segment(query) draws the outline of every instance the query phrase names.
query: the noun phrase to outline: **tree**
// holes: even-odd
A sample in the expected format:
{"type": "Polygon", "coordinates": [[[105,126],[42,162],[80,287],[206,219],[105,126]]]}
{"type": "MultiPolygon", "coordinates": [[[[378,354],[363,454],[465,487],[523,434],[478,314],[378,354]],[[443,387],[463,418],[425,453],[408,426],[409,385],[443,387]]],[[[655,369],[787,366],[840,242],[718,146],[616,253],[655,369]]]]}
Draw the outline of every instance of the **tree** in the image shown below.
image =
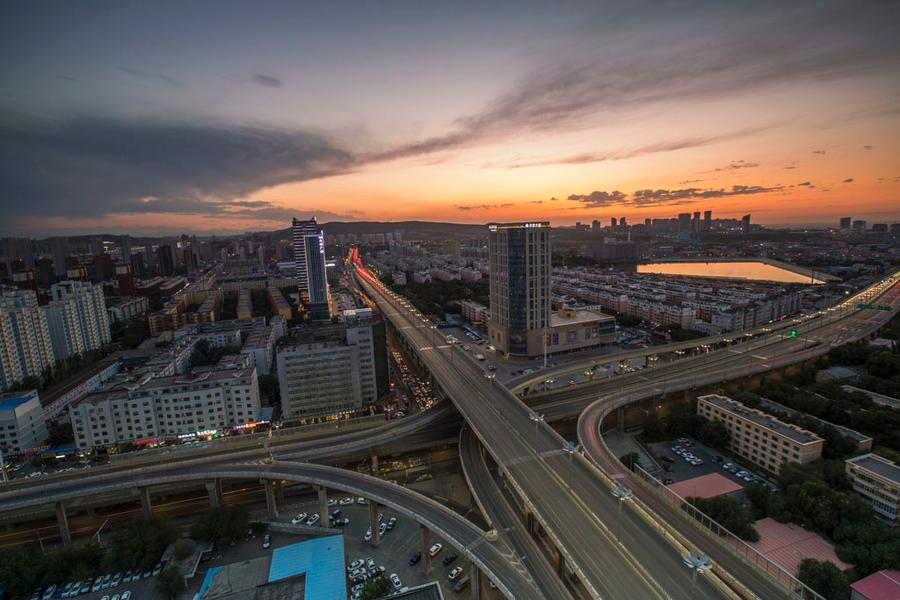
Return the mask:
{"type": "Polygon", "coordinates": [[[866,362],[866,367],[869,373],[874,376],[885,379],[891,379],[896,375],[900,374],[900,355],[894,353],[889,351],[880,351],[869,356],[866,362]]]}
{"type": "Polygon", "coordinates": [[[759,536],[753,527],[753,517],[750,511],[739,503],[733,496],[721,496],[707,499],[699,498],[687,498],[688,502],[730,531],[744,540],[754,542],[759,540],[759,536]]]}
{"type": "Polygon", "coordinates": [[[184,578],[178,566],[173,563],[168,563],[158,576],[156,583],[156,591],[164,598],[172,600],[181,592],[186,589],[184,578]]]}
{"type": "Polygon", "coordinates": [[[193,545],[188,539],[181,538],[176,541],[173,548],[173,553],[176,560],[181,561],[190,556],[193,550],[193,545]]]}
{"type": "Polygon", "coordinates": [[[209,511],[191,524],[191,536],[196,539],[213,542],[222,541],[234,541],[239,539],[244,535],[248,528],[249,521],[246,509],[242,507],[216,507],[209,511]]]}
{"type": "Polygon", "coordinates": [[[74,442],[74,435],[71,423],[67,422],[49,424],[47,428],[48,433],[47,444],[52,448],[59,448],[74,442]]]}
{"type": "Polygon", "coordinates": [[[378,577],[368,581],[363,586],[362,591],[360,596],[360,600],[373,600],[387,595],[390,591],[390,585],[387,579],[383,577],[378,577]]]}
{"type": "Polygon", "coordinates": [[[801,563],[798,575],[799,580],[829,600],[846,600],[850,594],[849,582],[847,576],[832,563],[828,561],[819,561],[812,559],[804,559],[801,563]]]}
{"type": "Polygon", "coordinates": [[[636,452],[631,452],[619,457],[619,461],[629,469],[634,471],[636,466],[641,466],[640,457],[636,452]]]}
{"type": "Polygon", "coordinates": [[[723,450],[728,447],[730,440],[730,434],[725,424],[718,420],[711,420],[704,423],[697,432],[697,436],[700,441],[709,446],[716,449],[723,450]]]}

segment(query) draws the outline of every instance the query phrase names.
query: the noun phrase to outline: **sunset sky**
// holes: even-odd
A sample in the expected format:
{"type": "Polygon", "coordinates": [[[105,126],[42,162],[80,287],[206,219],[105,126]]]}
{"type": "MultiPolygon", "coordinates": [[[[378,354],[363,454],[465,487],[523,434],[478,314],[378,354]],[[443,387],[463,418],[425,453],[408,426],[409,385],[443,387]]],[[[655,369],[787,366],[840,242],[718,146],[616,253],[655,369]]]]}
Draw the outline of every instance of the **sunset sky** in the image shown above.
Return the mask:
{"type": "Polygon", "coordinates": [[[833,224],[844,214],[878,223],[900,219],[900,2],[775,2],[469,3],[371,2],[305,8],[296,2],[91,2],[4,2],[0,8],[0,235],[220,232],[283,228],[292,216],[336,220],[435,220],[480,223],[492,220],[549,219],[554,226],[627,215],[631,222],[707,208],[723,218],[751,213],[762,224],[833,224]]]}

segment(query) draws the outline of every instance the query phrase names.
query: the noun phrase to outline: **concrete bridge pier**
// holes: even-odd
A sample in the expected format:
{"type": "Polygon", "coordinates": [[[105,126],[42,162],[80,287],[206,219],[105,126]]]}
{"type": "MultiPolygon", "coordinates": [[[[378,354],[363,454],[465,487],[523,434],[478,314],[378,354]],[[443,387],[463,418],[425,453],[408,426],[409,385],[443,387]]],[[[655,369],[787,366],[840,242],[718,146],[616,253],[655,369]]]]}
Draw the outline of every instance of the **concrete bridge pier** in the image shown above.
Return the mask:
{"type": "Polygon", "coordinates": [[[525,524],[528,532],[532,537],[536,537],[536,531],[534,514],[526,508],[524,516],[525,518],[525,524]]]}
{"type": "Polygon", "coordinates": [[[377,453],[372,449],[370,453],[371,463],[371,472],[374,477],[379,477],[379,458],[377,453]]]}
{"type": "Polygon", "coordinates": [[[423,572],[426,576],[430,574],[432,567],[432,558],[429,553],[430,545],[430,530],[425,526],[420,524],[420,533],[421,549],[423,572]]]}
{"type": "Polygon", "coordinates": [[[141,505],[142,507],[143,517],[146,519],[152,518],[153,514],[152,505],[150,493],[148,487],[139,487],[141,505]]]}
{"type": "Polygon", "coordinates": [[[372,532],[372,538],[370,543],[376,546],[379,546],[381,542],[381,537],[379,527],[379,523],[377,518],[378,512],[378,503],[371,499],[368,501],[370,524],[372,532]]]}
{"type": "Polygon", "coordinates": [[[318,498],[318,502],[320,518],[319,526],[324,527],[330,527],[329,513],[327,499],[327,491],[325,487],[321,486],[316,487],[318,498]]]}
{"type": "Polygon", "coordinates": [[[471,600],[481,600],[481,572],[473,563],[470,575],[470,580],[471,600]]]}
{"type": "Polygon", "coordinates": [[[267,511],[267,515],[270,520],[276,520],[279,516],[276,494],[273,481],[264,479],[260,480],[264,488],[267,511]]]}
{"type": "Polygon", "coordinates": [[[625,406],[616,409],[617,424],[617,428],[619,432],[624,432],[625,428],[625,406]]]}
{"type": "Polygon", "coordinates": [[[284,505],[285,503],[284,482],[281,480],[276,480],[274,483],[276,498],[278,505],[284,505]]]}
{"type": "Polygon", "coordinates": [[[210,503],[213,508],[224,506],[224,500],[221,480],[216,479],[206,481],[205,485],[210,499],[210,503]]]}
{"type": "Polygon", "coordinates": [[[66,545],[71,544],[72,541],[71,534],[68,524],[66,509],[63,501],[58,501],[55,506],[56,514],[61,540],[66,545]]]}

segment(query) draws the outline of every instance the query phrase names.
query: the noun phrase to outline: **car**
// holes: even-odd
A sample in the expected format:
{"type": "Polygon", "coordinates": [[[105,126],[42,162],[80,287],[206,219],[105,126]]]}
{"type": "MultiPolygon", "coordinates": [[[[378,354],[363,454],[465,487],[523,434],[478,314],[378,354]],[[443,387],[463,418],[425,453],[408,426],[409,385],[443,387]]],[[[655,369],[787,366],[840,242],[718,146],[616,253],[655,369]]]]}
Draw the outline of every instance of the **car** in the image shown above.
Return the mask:
{"type": "Polygon", "coordinates": [[[663,462],[672,463],[674,462],[674,459],[670,458],[672,457],[665,456],[660,457],[660,458],[663,462]]]}
{"type": "Polygon", "coordinates": [[[421,559],[421,552],[415,552],[410,558],[408,562],[410,566],[417,564],[421,559]]]}
{"type": "Polygon", "coordinates": [[[690,441],[688,439],[684,437],[681,437],[676,440],[676,441],[681,444],[686,444],[690,441]]]}
{"type": "Polygon", "coordinates": [[[448,573],[448,577],[449,581],[454,581],[462,575],[463,571],[463,566],[457,566],[448,573]]]}
{"type": "Polygon", "coordinates": [[[347,566],[348,572],[357,569],[365,564],[365,561],[362,559],[357,559],[349,563],[351,564],[347,566]]]}
{"type": "Polygon", "coordinates": [[[152,570],[148,570],[145,570],[142,575],[143,578],[148,578],[152,576],[152,570]]]}
{"type": "Polygon", "coordinates": [[[62,588],[58,588],[56,593],[56,597],[63,598],[67,598],[70,588],[71,590],[71,582],[67,584],[62,588]]]}
{"type": "Polygon", "coordinates": [[[447,555],[443,560],[443,565],[447,566],[454,562],[458,557],[458,555],[454,553],[447,555]]]}
{"type": "Polygon", "coordinates": [[[132,596],[132,594],[130,590],[125,590],[122,594],[120,598],[120,600],[130,600],[132,596]]]}
{"type": "Polygon", "coordinates": [[[359,567],[350,572],[351,579],[360,578],[367,575],[367,570],[363,567],[359,567]]]}
{"type": "Polygon", "coordinates": [[[458,580],[453,587],[453,591],[457,594],[467,588],[470,582],[469,576],[465,576],[458,580]]]}
{"type": "Polygon", "coordinates": [[[108,595],[103,595],[101,599],[102,600],[110,600],[110,596],[108,595]]]}
{"type": "Polygon", "coordinates": [[[318,514],[319,513],[314,513],[307,519],[306,524],[309,526],[313,526],[317,524],[319,522],[320,518],[318,514]]]}
{"type": "Polygon", "coordinates": [[[387,526],[385,523],[381,523],[379,527],[379,533],[380,535],[384,535],[387,530],[387,526]]]}
{"type": "Polygon", "coordinates": [[[380,524],[382,521],[384,516],[382,513],[378,513],[377,518],[377,520],[380,524]]]}
{"type": "Polygon", "coordinates": [[[344,497],[346,498],[342,498],[339,502],[339,505],[342,506],[350,505],[354,503],[354,499],[350,497],[344,497]]]}
{"type": "Polygon", "coordinates": [[[364,541],[369,542],[367,541],[371,541],[373,536],[371,527],[369,527],[366,531],[366,532],[364,536],[364,541]]]}
{"type": "Polygon", "coordinates": [[[723,463],[723,457],[719,456],[715,456],[713,459],[713,461],[719,464],[723,463]]]}
{"type": "Polygon", "coordinates": [[[429,554],[432,558],[436,556],[442,551],[443,547],[441,543],[435,543],[435,544],[431,546],[429,550],[429,554]]]}
{"type": "Polygon", "coordinates": [[[345,517],[345,518],[340,519],[342,518],[337,519],[332,522],[333,526],[338,527],[343,527],[349,524],[350,523],[350,519],[345,517]]]}
{"type": "Polygon", "coordinates": [[[262,549],[266,549],[270,548],[271,544],[271,539],[270,535],[266,534],[264,537],[262,545],[262,549]]]}
{"type": "Polygon", "coordinates": [[[93,582],[92,578],[88,578],[82,585],[80,591],[82,594],[90,592],[92,588],[92,582],[93,582]]]}
{"type": "Polygon", "coordinates": [[[358,505],[362,505],[366,504],[366,499],[362,497],[358,497],[357,499],[357,503],[358,505]]]}
{"type": "Polygon", "coordinates": [[[342,510],[340,509],[336,509],[330,513],[330,518],[332,519],[336,519],[342,516],[342,510]]]}
{"type": "Polygon", "coordinates": [[[111,600],[120,600],[120,595],[118,594],[116,594],[112,596],[111,600]]]}
{"type": "Polygon", "coordinates": [[[329,498],[327,501],[327,506],[332,507],[332,506],[336,506],[338,504],[338,500],[334,498],[329,498]]]}
{"type": "Polygon", "coordinates": [[[123,583],[129,583],[132,581],[133,577],[133,573],[130,569],[128,572],[127,570],[123,578],[123,583]]]}
{"type": "Polygon", "coordinates": [[[403,587],[400,579],[396,573],[392,573],[389,577],[389,579],[395,590],[399,590],[403,587]]]}
{"type": "Polygon", "coordinates": [[[666,478],[665,480],[664,478],[664,484],[667,485],[674,483],[674,480],[670,478],[666,478]]]}
{"type": "Polygon", "coordinates": [[[393,529],[397,523],[399,518],[395,517],[391,517],[387,523],[387,530],[389,531],[393,529]]]}
{"type": "Polygon", "coordinates": [[[153,576],[158,576],[161,572],[163,568],[163,564],[162,562],[158,562],[154,567],[152,573],[153,576]]]}
{"type": "Polygon", "coordinates": [[[299,524],[306,520],[308,518],[308,514],[304,512],[297,514],[293,519],[292,517],[291,523],[295,525],[299,524]]]}

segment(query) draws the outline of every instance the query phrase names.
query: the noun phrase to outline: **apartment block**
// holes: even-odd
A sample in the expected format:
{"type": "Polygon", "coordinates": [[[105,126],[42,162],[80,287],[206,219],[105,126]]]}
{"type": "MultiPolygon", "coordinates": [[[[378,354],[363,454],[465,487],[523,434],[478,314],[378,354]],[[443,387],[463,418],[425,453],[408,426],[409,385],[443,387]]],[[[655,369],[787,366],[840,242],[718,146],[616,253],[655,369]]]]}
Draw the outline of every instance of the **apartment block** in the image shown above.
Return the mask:
{"type": "Polygon", "coordinates": [[[32,391],[0,394],[0,448],[5,456],[19,455],[40,445],[47,437],[47,431],[42,409],[37,391],[32,391]]]}
{"type": "Polygon", "coordinates": [[[874,453],[868,453],[845,461],[846,474],[854,491],[862,496],[870,503],[877,514],[890,521],[896,523],[898,519],[898,506],[900,506],[900,466],[893,462],[874,453]]]}
{"type": "Polygon", "coordinates": [[[276,362],[282,401],[282,412],[285,419],[302,419],[343,414],[358,410],[378,399],[373,328],[369,319],[354,319],[333,325],[312,326],[293,331],[277,349],[276,362]]]}
{"type": "MultiPolygon", "coordinates": [[[[113,379],[96,392],[88,395],[71,407],[69,413],[78,449],[85,450],[131,442],[139,443],[144,440],[169,437],[242,425],[257,420],[260,410],[257,370],[250,365],[236,368],[217,368],[179,375],[156,377],[145,375],[137,380],[130,378],[113,379]]],[[[240,361],[247,365],[247,358],[240,361]]]]}
{"type": "Polygon", "coordinates": [[[0,390],[5,390],[29,376],[41,376],[45,369],[54,365],[55,359],[45,311],[39,306],[36,294],[31,290],[3,290],[0,294],[0,390]]]}
{"type": "Polygon", "coordinates": [[[697,410],[699,415],[709,420],[718,420],[726,426],[731,436],[729,447],[732,451],[773,473],[777,473],[784,464],[791,463],[803,464],[820,458],[824,443],[823,439],[814,433],[781,421],[766,413],[746,406],[725,396],[712,394],[699,397],[697,410]]]}
{"type": "Polygon", "coordinates": [[[79,281],[63,281],[50,287],[52,302],[45,308],[52,346],[56,359],[60,360],[102,347],[111,341],[110,324],[102,287],[79,281]]]}

